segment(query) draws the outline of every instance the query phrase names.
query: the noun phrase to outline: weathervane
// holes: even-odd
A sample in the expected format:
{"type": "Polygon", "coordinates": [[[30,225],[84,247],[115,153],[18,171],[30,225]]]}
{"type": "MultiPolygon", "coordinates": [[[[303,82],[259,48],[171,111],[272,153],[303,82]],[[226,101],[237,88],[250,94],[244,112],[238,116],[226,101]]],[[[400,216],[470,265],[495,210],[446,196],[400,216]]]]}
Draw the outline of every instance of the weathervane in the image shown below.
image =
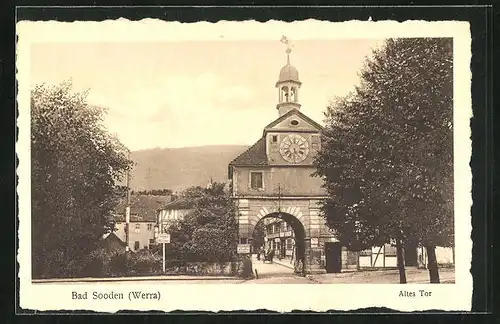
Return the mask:
{"type": "Polygon", "coordinates": [[[286,54],[287,52],[287,64],[290,64],[290,56],[291,50],[289,42],[289,39],[285,36],[283,34],[280,41],[285,44],[287,45],[286,54]]]}

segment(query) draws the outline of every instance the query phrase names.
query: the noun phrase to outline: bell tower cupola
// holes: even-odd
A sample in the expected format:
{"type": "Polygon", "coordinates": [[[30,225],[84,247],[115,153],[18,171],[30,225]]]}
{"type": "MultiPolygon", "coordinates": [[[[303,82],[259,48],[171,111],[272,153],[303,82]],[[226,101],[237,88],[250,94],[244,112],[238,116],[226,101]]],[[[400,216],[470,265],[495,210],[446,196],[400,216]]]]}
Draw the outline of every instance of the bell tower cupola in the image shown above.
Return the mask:
{"type": "Polygon", "coordinates": [[[278,101],[277,108],[280,116],[284,115],[289,111],[293,109],[299,110],[301,105],[299,103],[299,96],[298,96],[301,83],[299,80],[298,70],[290,64],[290,56],[291,50],[289,45],[289,41],[284,35],[281,40],[281,42],[287,45],[286,53],[287,55],[287,64],[283,66],[280,72],[278,82],[276,83],[276,87],[278,90],[278,101]]]}

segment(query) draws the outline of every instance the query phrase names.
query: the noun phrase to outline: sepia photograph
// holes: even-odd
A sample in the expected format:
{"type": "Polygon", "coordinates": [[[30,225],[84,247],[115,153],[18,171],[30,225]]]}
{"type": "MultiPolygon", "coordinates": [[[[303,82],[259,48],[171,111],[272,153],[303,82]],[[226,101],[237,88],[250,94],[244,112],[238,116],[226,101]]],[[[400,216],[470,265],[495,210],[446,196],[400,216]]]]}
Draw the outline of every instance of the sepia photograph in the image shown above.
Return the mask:
{"type": "Polygon", "coordinates": [[[20,307],[41,310],[83,309],[99,311],[138,310],[308,310],[351,309],[375,306],[404,310],[447,309],[468,310],[472,293],[470,225],[471,193],[469,119],[472,115],[470,100],[470,36],[467,22],[356,22],[332,23],[309,20],[300,22],[231,22],[180,24],[150,20],[141,23],[121,20],[101,22],[18,22],[19,140],[17,144],[20,206],[19,249],[20,307]],[[311,294],[316,298],[267,301],[257,296],[279,289],[286,295],[311,294]],[[234,300],[233,295],[257,295],[245,301],[234,300]],[[448,296],[462,291],[463,298],[453,302],[448,296]],[[40,294],[53,294],[54,298],[40,299],[40,294]],[[318,36],[321,29],[332,31],[318,36]],[[337,295],[325,301],[326,294],[337,295]]]}

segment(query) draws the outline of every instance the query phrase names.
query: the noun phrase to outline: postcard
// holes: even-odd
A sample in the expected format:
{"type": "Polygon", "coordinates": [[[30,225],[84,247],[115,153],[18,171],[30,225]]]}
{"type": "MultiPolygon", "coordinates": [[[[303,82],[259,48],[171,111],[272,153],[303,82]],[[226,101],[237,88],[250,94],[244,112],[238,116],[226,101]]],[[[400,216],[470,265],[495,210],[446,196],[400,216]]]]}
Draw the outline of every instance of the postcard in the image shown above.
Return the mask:
{"type": "Polygon", "coordinates": [[[443,310],[470,311],[472,292],[471,259],[471,131],[471,36],[468,22],[455,21],[277,21],[230,21],[185,23],[147,19],[136,21],[120,19],[95,22],[20,21],[17,25],[18,141],[15,148],[18,158],[19,234],[18,266],[20,307],[26,311],[83,310],[111,313],[121,311],[253,311],[261,309],[278,312],[344,310],[383,307],[399,311],[443,310]]]}

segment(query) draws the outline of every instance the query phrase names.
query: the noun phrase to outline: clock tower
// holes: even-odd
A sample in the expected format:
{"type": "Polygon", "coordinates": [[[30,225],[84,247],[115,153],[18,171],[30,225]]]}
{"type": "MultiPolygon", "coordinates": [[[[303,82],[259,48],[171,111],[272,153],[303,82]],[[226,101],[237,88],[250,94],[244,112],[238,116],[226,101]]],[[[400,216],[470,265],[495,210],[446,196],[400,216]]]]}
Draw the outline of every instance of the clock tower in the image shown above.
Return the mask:
{"type": "Polygon", "coordinates": [[[299,79],[299,73],[296,67],[290,64],[290,56],[291,50],[286,38],[283,42],[286,44],[287,64],[281,68],[276,86],[278,89],[278,103],[276,107],[278,111],[279,118],[265,127],[263,136],[266,140],[266,154],[271,165],[281,165],[296,166],[312,165],[314,156],[319,149],[321,126],[299,111],[302,105],[299,102],[299,90],[302,84],[299,79]]]}
{"type": "MultiPolygon", "coordinates": [[[[251,241],[254,228],[258,222],[273,219],[277,219],[291,226],[293,234],[273,238],[273,242],[284,250],[286,240],[292,239],[294,243],[294,264],[296,272],[321,273],[326,271],[325,244],[336,241],[332,233],[326,226],[324,218],[320,214],[320,202],[327,196],[321,178],[312,176],[315,170],[314,159],[320,147],[320,134],[323,127],[300,111],[299,92],[301,85],[297,68],[290,64],[290,49],[287,38],[283,37],[281,41],[287,45],[286,53],[287,57],[286,65],[281,68],[278,79],[275,85],[278,90],[278,117],[264,128],[261,139],[229,163],[228,176],[231,182],[232,196],[238,207],[239,244],[247,244],[251,241]]],[[[337,256],[333,260],[340,260],[340,255],[337,256]]]]}
{"type": "Polygon", "coordinates": [[[299,98],[298,94],[301,84],[299,77],[298,70],[294,66],[290,64],[290,56],[291,50],[288,44],[288,40],[286,40],[287,47],[286,51],[287,55],[287,64],[283,66],[280,72],[278,81],[275,86],[278,90],[278,101],[277,108],[280,116],[284,115],[284,114],[293,109],[299,110],[301,105],[299,103],[298,98],[299,98]]]}

